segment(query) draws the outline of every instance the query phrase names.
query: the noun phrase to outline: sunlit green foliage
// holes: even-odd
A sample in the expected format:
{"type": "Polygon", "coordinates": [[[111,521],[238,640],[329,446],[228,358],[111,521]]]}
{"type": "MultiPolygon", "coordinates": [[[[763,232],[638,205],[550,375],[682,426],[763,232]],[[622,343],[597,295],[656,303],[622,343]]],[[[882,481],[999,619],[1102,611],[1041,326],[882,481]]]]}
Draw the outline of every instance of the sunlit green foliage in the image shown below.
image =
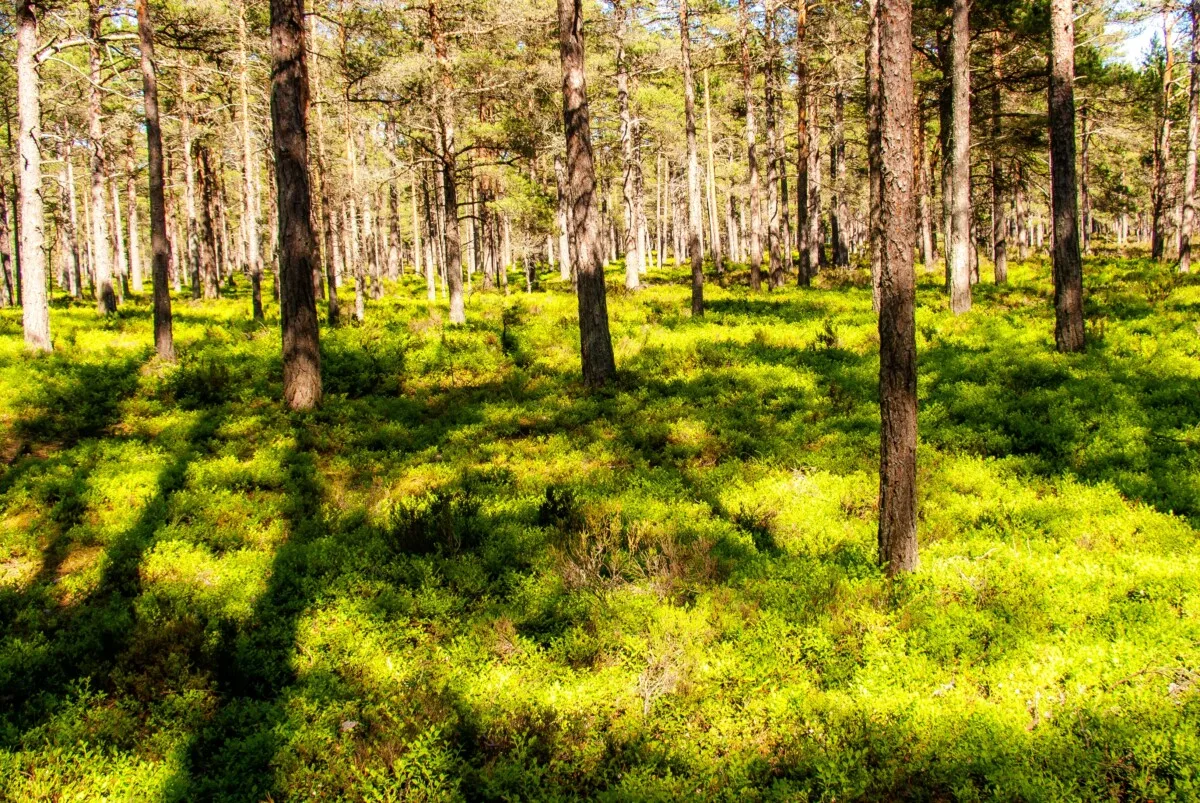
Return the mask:
{"type": "Polygon", "coordinates": [[[280,408],[278,326],[250,324],[245,295],[212,303],[177,302],[178,366],[151,362],[149,309],[135,303],[102,324],[85,305],[54,308],[55,355],[25,357],[16,315],[0,317],[0,798],[113,800],[730,799],[1194,799],[1200,795],[1200,562],[1195,527],[1200,524],[1200,284],[1143,261],[1098,259],[1087,265],[1090,351],[1074,357],[1053,352],[1047,264],[1015,265],[1009,287],[977,286],[974,312],[951,318],[933,275],[922,277],[917,329],[921,364],[920,573],[890,584],[875,565],[877,341],[868,290],[853,276],[824,275],[816,288],[761,295],[709,286],[705,319],[690,319],[682,271],[638,293],[609,292],[620,379],[598,396],[579,383],[574,299],[544,273],[540,293],[472,296],[465,329],[445,329],[412,277],[370,309],[367,325],[323,332],[326,403],[316,414],[290,415],[280,408]]]}

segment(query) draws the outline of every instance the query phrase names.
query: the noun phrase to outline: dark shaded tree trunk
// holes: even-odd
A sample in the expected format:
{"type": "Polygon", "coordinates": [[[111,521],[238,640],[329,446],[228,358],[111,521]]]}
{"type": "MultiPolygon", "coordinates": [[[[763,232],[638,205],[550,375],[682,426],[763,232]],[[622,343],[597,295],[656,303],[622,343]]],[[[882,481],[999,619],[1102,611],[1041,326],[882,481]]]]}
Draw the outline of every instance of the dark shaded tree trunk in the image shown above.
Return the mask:
{"type": "Polygon", "coordinates": [[[834,204],[830,225],[832,241],[834,266],[844,267],[849,265],[849,253],[845,228],[848,222],[849,210],[847,198],[844,112],[845,106],[845,91],[839,76],[834,98],[834,115],[832,137],[830,148],[831,171],[833,184],[834,204]]]}
{"type": "Polygon", "coordinates": [[[566,143],[565,186],[571,213],[570,259],[575,268],[580,329],[582,374],[586,384],[595,387],[605,385],[616,371],[608,320],[603,265],[599,239],[599,217],[593,196],[596,184],[585,73],[582,0],[557,0],[561,64],[563,76],[563,114],[566,143]]]}
{"type": "Polygon", "coordinates": [[[18,138],[20,225],[18,236],[22,292],[24,342],[27,348],[37,351],[50,351],[52,347],[49,321],[44,244],[44,207],[39,139],[40,133],[40,93],[36,62],[38,47],[38,24],[34,4],[29,0],[19,0],[16,7],[18,138]]]}
{"type": "Polygon", "coordinates": [[[147,0],[138,0],[137,7],[148,153],[149,201],[151,239],[151,278],[153,286],[153,311],[155,348],[160,359],[171,361],[175,359],[169,277],[170,252],[167,239],[166,208],[164,190],[163,150],[158,98],[156,66],[154,59],[154,34],[147,0]]]}
{"type": "Polygon", "coordinates": [[[1079,184],[1079,196],[1081,208],[1081,229],[1080,233],[1081,251],[1085,254],[1090,252],[1091,248],[1092,218],[1092,208],[1090,186],[1090,140],[1092,133],[1089,123],[1089,108],[1085,105],[1079,111],[1080,125],[1079,184]]]}
{"type": "Polygon", "coordinates": [[[916,570],[918,562],[916,522],[917,374],[915,335],[915,282],[913,260],[914,232],[912,134],[913,89],[912,72],[911,0],[878,0],[881,77],[880,105],[882,258],[881,262],[880,353],[881,455],[878,540],[879,558],[889,576],[916,570]]]}
{"type": "Polygon", "coordinates": [[[5,179],[0,179],[0,306],[8,307],[16,305],[17,301],[14,283],[14,268],[12,244],[14,239],[10,221],[8,196],[5,179]]]}
{"type": "Polygon", "coordinates": [[[879,0],[868,0],[869,26],[865,70],[868,167],[869,179],[869,203],[868,234],[871,270],[873,307],[877,313],[880,307],[880,274],[882,258],[883,236],[881,218],[881,187],[882,175],[880,129],[880,40],[878,4],[879,0]]]}
{"type": "Polygon", "coordinates": [[[1059,352],[1078,352],[1084,349],[1084,336],[1082,270],[1078,230],[1074,84],[1074,12],[1072,0],[1051,0],[1051,44],[1049,98],[1053,226],[1053,265],[1056,317],[1055,338],[1059,352]]]}
{"type": "Polygon", "coordinates": [[[270,0],[270,18],[272,65],[271,104],[278,216],[280,308],[282,336],[284,403],[293,410],[311,409],[320,402],[322,390],[318,319],[311,277],[315,260],[315,245],[311,217],[311,200],[308,161],[308,128],[307,123],[309,80],[306,54],[303,0],[270,0]]]}
{"type": "Polygon", "coordinates": [[[198,167],[196,180],[199,205],[198,216],[197,248],[199,281],[202,288],[202,297],[206,299],[216,299],[219,294],[219,282],[217,260],[215,223],[213,214],[214,206],[214,189],[215,179],[213,175],[209,149],[206,144],[196,144],[196,156],[198,167]]]}
{"type": "Polygon", "coordinates": [[[994,268],[994,280],[997,285],[1007,283],[1008,265],[1008,182],[1003,170],[1004,161],[1001,153],[1003,138],[1002,124],[1003,116],[1003,99],[1001,83],[1002,73],[1000,55],[1000,39],[998,32],[993,35],[992,71],[991,168],[992,200],[992,256],[994,268]]]}
{"type": "Polygon", "coordinates": [[[809,165],[810,153],[809,132],[809,80],[807,32],[807,0],[796,0],[796,95],[797,117],[796,135],[797,141],[797,243],[799,258],[797,277],[800,286],[809,286],[816,269],[810,258],[809,240],[809,186],[810,182],[809,165]]]}

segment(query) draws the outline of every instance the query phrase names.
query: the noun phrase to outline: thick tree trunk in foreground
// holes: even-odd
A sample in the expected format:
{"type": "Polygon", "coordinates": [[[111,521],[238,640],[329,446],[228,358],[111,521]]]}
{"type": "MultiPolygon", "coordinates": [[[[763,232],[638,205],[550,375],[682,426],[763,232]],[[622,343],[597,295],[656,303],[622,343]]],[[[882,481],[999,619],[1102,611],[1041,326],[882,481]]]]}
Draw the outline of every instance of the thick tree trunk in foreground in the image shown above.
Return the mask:
{"type": "Polygon", "coordinates": [[[745,133],[747,145],[748,167],[748,187],[750,214],[750,225],[747,238],[751,288],[756,291],[761,289],[762,241],[762,226],[761,195],[757,151],[757,136],[755,114],[755,104],[749,44],[749,21],[748,0],[739,0],[740,50],[740,64],[746,111],[745,133]]]}
{"type": "Polygon", "coordinates": [[[1053,228],[1053,265],[1056,316],[1055,339],[1059,352],[1076,352],[1084,349],[1084,325],[1082,307],[1082,272],[1078,228],[1075,125],[1074,80],[1074,33],[1072,0],[1051,0],[1051,55],[1049,95],[1053,228]]]}
{"type": "Polygon", "coordinates": [[[1191,44],[1189,60],[1189,90],[1188,127],[1184,182],[1183,216],[1181,221],[1179,245],[1179,272],[1184,273],[1190,272],[1191,254],[1191,239],[1195,218],[1198,151],[1200,140],[1200,0],[1193,0],[1187,5],[1191,32],[1191,44]]]}
{"type": "Polygon", "coordinates": [[[582,0],[558,0],[560,55],[563,77],[563,112],[566,141],[565,188],[571,208],[571,262],[575,265],[581,344],[582,373],[585,382],[592,386],[603,386],[616,371],[609,328],[602,256],[600,250],[598,213],[594,202],[595,176],[585,75],[582,0]]]}
{"type": "Polygon", "coordinates": [[[148,164],[152,267],[154,334],[157,354],[161,359],[171,361],[175,358],[173,339],[169,275],[170,252],[167,238],[162,139],[158,100],[156,67],[154,60],[154,34],[147,0],[138,0],[137,6],[148,152],[148,164]]]}
{"type": "Polygon", "coordinates": [[[971,309],[971,186],[970,163],[970,41],[969,21],[970,0],[954,0],[950,46],[950,79],[949,146],[946,155],[948,161],[950,198],[950,224],[947,253],[950,283],[950,309],[956,316],[971,309]]]}
{"type": "Polygon", "coordinates": [[[32,350],[50,351],[52,347],[50,333],[45,269],[44,240],[44,215],[39,137],[40,100],[39,83],[35,60],[38,49],[38,25],[33,4],[30,0],[19,0],[16,8],[17,46],[19,191],[21,211],[18,254],[22,276],[23,325],[25,345],[32,350]]]}
{"type": "Polygon", "coordinates": [[[272,93],[271,102],[274,153],[278,204],[279,273],[282,338],[284,403],[292,409],[309,409],[317,405],[322,397],[318,319],[311,276],[315,262],[314,236],[312,231],[307,132],[308,87],[303,0],[271,0],[272,93]]]}
{"type": "Polygon", "coordinates": [[[679,18],[681,41],[681,61],[684,96],[685,123],[687,152],[688,232],[688,255],[691,263],[692,283],[692,295],[691,306],[693,316],[703,315],[703,248],[701,240],[701,197],[698,156],[696,138],[695,101],[695,87],[691,59],[690,14],[687,0],[680,0],[679,18]]]}
{"type": "Polygon", "coordinates": [[[916,522],[917,372],[915,339],[914,214],[914,192],[912,146],[913,85],[912,76],[911,0],[878,0],[881,77],[880,108],[882,258],[881,262],[880,349],[881,457],[878,542],[879,558],[889,575],[916,570],[918,562],[916,522]]]}

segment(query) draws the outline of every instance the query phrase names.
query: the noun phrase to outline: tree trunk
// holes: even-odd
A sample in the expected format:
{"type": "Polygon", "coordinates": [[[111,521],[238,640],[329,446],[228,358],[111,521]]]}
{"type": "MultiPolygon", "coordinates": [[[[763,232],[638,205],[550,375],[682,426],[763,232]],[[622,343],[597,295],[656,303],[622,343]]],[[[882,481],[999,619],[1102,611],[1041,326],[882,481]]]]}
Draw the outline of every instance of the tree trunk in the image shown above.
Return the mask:
{"type": "Polygon", "coordinates": [[[271,0],[272,93],[271,103],[278,214],[280,307],[282,335],[284,402],[292,410],[311,409],[319,403],[322,391],[318,319],[311,278],[315,261],[315,245],[311,219],[307,118],[309,82],[305,43],[304,0],[271,0]]]}
{"type": "Polygon", "coordinates": [[[1184,274],[1190,271],[1191,252],[1190,242],[1195,219],[1198,141],[1200,141],[1200,0],[1193,0],[1187,5],[1191,32],[1191,43],[1189,59],[1189,87],[1188,134],[1184,181],[1184,207],[1180,231],[1179,254],[1179,271],[1184,274]]]}
{"type": "Polygon", "coordinates": [[[1072,0],[1051,0],[1051,53],[1049,99],[1053,227],[1053,265],[1056,316],[1055,339],[1059,352],[1078,352],[1084,349],[1084,326],[1082,306],[1082,270],[1078,232],[1076,165],[1074,82],[1074,12],[1072,0]]]}
{"type": "Polygon", "coordinates": [[[1170,159],[1171,127],[1170,106],[1174,55],[1172,47],[1172,26],[1164,4],[1163,24],[1165,60],[1161,81],[1159,100],[1159,129],[1155,143],[1153,169],[1151,249],[1152,260],[1161,261],[1165,256],[1165,234],[1168,185],[1168,170],[1170,159]]]}
{"type": "Polygon", "coordinates": [[[831,218],[831,233],[835,265],[840,267],[849,266],[849,256],[845,228],[849,217],[847,197],[844,116],[845,92],[840,75],[838,75],[834,101],[834,119],[830,151],[834,199],[834,209],[831,218]]]}
{"type": "Polygon", "coordinates": [[[808,131],[809,123],[809,81],[807,31],[807,0],[796,0],[796,94],[797,116],[797,243],[799,255],[798,282],[800,286],[809,286],[816,267],[811,261],[808,240],[810,234],[808,222],[808,205],[810,176],[809,171],[810,148],[808,131]]]}
{"type": "Polygon", "coordinates": [[[89,136],[91,151],[92,262],[96,285],[98,311],[104,315],[114,312],[117,305],[107,223],[105,192],[105,160],[101,114],[102,103],[100,45],[102,16],[97,0],[89,0],[89,65],[91,85],[89,89],[88,103],[89,136]]]}
{"type": "Polygon", "coordinates": [[[808,231],[806,236],[809,276],[815,276],[823,262],[824,246],[821,223],[821,205],[822,179],[820,141],[821,124],[820,117],[820,96],[810,87],[808,94],[809,107],[808,118],[808,164],[807,175],[809,180],[807,210],[808,231]]]}
{"type": "Polygon", "coordinates": [[[746,111],[745,133],[747,144],[748,168],[748,186],[750,213],[750,226],[748,234],[750,278],[751,288],[756,291],[761,289],[762,241],[762,217],[757,152],[757,140],[752,72],[749,42],[749,19],[748,0],[739,0],[740,52],[740,63],[746,111]]]}
{"type": "Polygon", "coordinates": [[[120,194],[115,176],[105,182],[108,188],[111,203],[114,268],[118,301],[123,303],[128,291],[129,275],[124,229],[122,224],[120,194]]]}
{"type": "Polygon", "coordinates": [[[913,90],[912,73],[911,0],[878,0],[881,77],[880,105],[882,258],[881,263],[881,299],[879,319],[880,359],[881,453],[878,542],[879,558],[889,576],[917,569],[918,560],[916,525],[917,373],[915,334],[915,306],[912,129],[913,90]]]}
{"type": "Polygon", "coordinates": [[[630,107],[628,67],[624,41],[627,32],[629,10],[624,4],[617,0],[614,9],[617,21],[616,64],[616,83],[620,128],[620,134],[623,157],[623,195],[625,218],[625,285],[627,289],[635,289],[640,286],[641,260],[635,192],[634,133],[630,107]]]}
{"type": "Polygon", "coordinates": [[[238,64],[239,97],[241,112],[242,177],[243,214],[245,234],[244,257],[251,279],[252,319],[259,322],[264,319],[261,290],[262,266],[259,245],[258,221],[255,210],[253,172],[253,151],[249,112],[247,61],[247,38],[245,12],[245,0],[240,0],[237,11],[239,45],[238,64]]]}
{"type": "Polygon", "coordinates": [[[882,261],[883,236],[881,218],[881,192],[882,172],[879,110],[880,106],[880,15],[878,11],[879,0],[868,0],[870,22],[866,52],[866,66],[865,70],[866,90],[867,145],[869,181],[869,217],[868,221],[873,307],[877,313],[880,307],[880,273],[882,261]]]}
{"type": "Polygon", "coordinates": [[[582,0],[558,0],[560,55],[563,78],[563,111],[566,146],[565,184],[571,209],[571,261],[575,266],[580,327],[582,372],[585,383],[594,387],[606,384],[615,372],[615,364],[609,329],[602,258],[599,248],[599,218],[593,197],[595,190],[595,176],[585,75],[582,0]]]}
{"type": "Polygon", "coordinates": [[[170,254],[167,240],[166,207],[164,190],[163,150],[158,100],[156,66],[154,60],[154,34],[147,0],[137,0],[137,11],[147,140],[151,245],[151,278],[153,286],[153,310],[155,346],[159,358],[170,362],[175,359],[169,279],[170,254]]]}
{"type": "Polygon", "coordinates": [[[999,31],[993,35],[992,72],[991,169],[992,199],[992,256],[994,267],[994,279],[996,284],[1007,283],[1008,261],[1008,200],[1007,181],[1003,169],[1004,162],[1001,154],[1003,102],[1001,83],[1002,73],[1001,68],[999,31]]]}
{"type": "Polygon", "coordinates": [[[946,154],[949,171],[950,209],[949,245],[948,250],[950,282],[950,309],[955,314],[961,314],[971,309],[971,233],[970,114],[970,40],[969,19],[971,0],[954,0],[949,57],[950,82],[949,145],[946,154]]]}
{"type": "Polygon", "coordinates": [[[197,210],[197,195],[194,152],[194,144],[191,133],[191,113],[188,99],[190,66],[185,63],[180,68],[180,133],[184,158],[185,187],[186,239],[186,262],[189,268],[192,299],[200,299],[202,291],[200,273],[200,261],[197,210]]]}
{"type": "Polygon", "coordinates": [[[453,86],[447,46],[443,29],[439,3],[435,1],[429,7],[431,30],[430,36],[434,47],[440,78],[440,94],[437,112],[439,127],[439,139],[445,214],[445,228],[444,245],[446,252],[445,266],[449,297],[449,320],[451,324],[465,323],[462,264],[458,214],[456,161],[453,100],[452,96],[453,86]]]}
{"type": "Polygon", "coordinates": [[[698,316],[703,314],[703,248],[701,240],[702,215],[701,208],[700,172],[696,139],[695,90],[691,59],[690,14],[687,0],[680,0],[679,17],[681,40],[681,65],[684,95],[685,123],[687,150],[688,234],[688,255],[691,263],[692,283],[692,315],[698,316]]]}
{"type": "Polygon", "coordinates": [[[767,149],[767,168],[766,173],[767,195],[767,231],[769,263],[768,276],[768,286],[773,289],[781,286],[784,282],[782,230],[781,224],[780,185],[780,160],[776,114],[776,84],[774,79],[775,51],[775,24],[774,15],[769,9],[766,18],[766,46],[768,50],[764,75],[764,95],[765,137],[767,149]]]}
{"type": "Polygon", "coordinates": [[[4,179],[0,178],[0,306],[9,307],[17,304],[17,296],[15,291],[13,251],[13,233],[10,220],[8,195],[4,179]]]}
{"type": "Polygon", "coordinates": [[[133,293],[141,294],[144,289],[144,281],[139,240],[140,230],[137,207],[136,162],[133,129],[128,130],[126,154],[126,220],[128,235],[128,264],[133,293]]]}
{"type": "Polygon", "coordinates": [[[18,253],[22,278],[23,325],[25,346],[36,351],[50,351],[52,347],[49,320],[44,251],[44,208],[43,204],[40,145],[40,93],[36,62],[38,47],[38,24],[34,4],[29,0],[18,0],[16,7],[18,130],[19,195],[21,206],[18,253]]]}
{"type": "Polygon", "coordinates": [[[198,230],[197,236],[198,244],[198,280],[202,288],[202,296],[206,299],[216,299],[219,294],[219,282],[217,262],[215,223],[213,217],[213,201],[215,178],[212,173],[212,168],[208,145],[197,143],[196,150],[198,164],[197,179],[197,190],[199,195],[198,230]]]}
{"type": "MultiPolygon", "coordinates": [[[[60,224],[63,228],[65,255],[67,262],[67,286],[72,297],[78,299],[82,296],[80,254],[77,231],[73,184],[73,171],[71,167],[71,151],[67,126],[64,124],[62,128],[63,133],[58,142],[58,157],[62,164],[60,175],[60,201],[61,207],[60,224]]],[[[7,215],[0,209],[2,217],[4,246],[8,245],[7,215]]]]}
{"type": "Polygon", "coordinates": [[[922,265],[927,272],[931,269],[936,259],[933,234],[931,204],[931,174],[926,121],[923,105],[916,102],[914,112],[916,119],[916,169],[920,246],[922,265]]]}
{"type": "Polygon", "coordinates": [[[1079,180],[1080,184],[1081,226],[1080,238],[1081,242],[1081,250],[1085,254],[1091,251],[1092,209],[1089,178],[1090,170],[1090,139],[1092,132],[1089,126],[1089,110],[1085,104],[1080,111],[1080,129],[1079,180]]]}
{"type": "Polygon", "coordinates": [[[715,270],[719,275],[723,273],[723,254],[721,242],[717,201],[713,145],[709,70],[704,68],[704,102],[705,112],[707,164],[706,177],[706,191],[709,214],[709,232],[710,246],[715,270]]]}

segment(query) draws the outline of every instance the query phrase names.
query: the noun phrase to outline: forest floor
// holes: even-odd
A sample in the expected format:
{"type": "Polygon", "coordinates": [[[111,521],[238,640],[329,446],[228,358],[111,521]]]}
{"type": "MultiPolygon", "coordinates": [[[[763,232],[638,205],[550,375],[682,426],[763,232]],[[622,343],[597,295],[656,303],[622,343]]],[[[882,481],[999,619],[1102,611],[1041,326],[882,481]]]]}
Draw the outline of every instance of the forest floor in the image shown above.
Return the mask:
{"type": "Polygon", "coordinates": [[[579,380],[575,299],[545,274],[542,292],[471,295],[465,328],[447,329],[413,277],[368,306],[368,323],[322,331],[326,403],[311,415],[281,409],[278,319],[252,324],[244,286],[220,302],[175,301],[177,367],[154,361],[147,298],[100,323],[90,305],[53,303],[54,355],[25,356],[17,310],[0,315],[0,793],[5,800],[789,799],[1197,800],[1200,788],[1200,283],[1144,261],[1110,258],[1086,263],[1088,353],[1056,355],[1048,263],[1019,263],[1008,286],[978,285],[972,313],[949,316],[936,274],[921,275],[917,324],[920,365],[920,572],[892,584],[875,565],[878,442],[877,333],[862,277],[823,275],[817,287],[762,293],[707,284],[708,314],[691,319],[685,273],[669,272],[638,293],[619,291],[620,266],[611,273],[609,308],[620,377],[610,389],[590,395],[579,380]]]}

